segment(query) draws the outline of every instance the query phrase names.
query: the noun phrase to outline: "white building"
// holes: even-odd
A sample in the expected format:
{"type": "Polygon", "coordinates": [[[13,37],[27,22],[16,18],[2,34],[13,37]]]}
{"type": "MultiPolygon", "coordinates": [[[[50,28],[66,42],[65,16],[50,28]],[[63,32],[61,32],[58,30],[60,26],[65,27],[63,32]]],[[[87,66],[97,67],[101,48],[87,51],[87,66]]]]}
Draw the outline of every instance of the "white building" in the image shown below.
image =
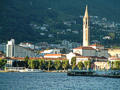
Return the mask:
{"type": "Polygon", "coordinates": [[[37,53],[33,50],[28,48],[26,48],[16,45],[15,48],[15,57],[27,57],[25,56],[32,57],[36,57],[37,53]]]}
{"type": "Polygon", "coordinates": [[[10,39],[12,40],[8,41],[8,44],[6,46],[6,57],[14,57],[15,55],[15,40],[14,39],[10,39]]]}
{"type": "Polygon", "coordinates": [[[18,45],[22,47],[34,49],[36,47],[31,43],[21,43],[18,45]]]}
{"type": "Polygon", "coordinates": [[[74,53],[70,52],[70,53],[66,55],[66,58],[69,60],[69,64],[71,64],[71,60],[73,57],[77,57],[76,56],[74,53]]]}
{"type": "Polygon", "coordinates": [[[45,50],[40,53],[44,54],[60,54],[60,49],[51,49],[49,50],[45,50]]]}
{"type": "Polygon", "coordinates": [[[73,51],[73,53],[77,53],[81,55],[82,56],[96,56],[96,50],[94,48],[90,47],[77,47],[79,48],[74,48],[73,51]]]}
{"type": "Polygon", "coordinates": [[[105,47],[101,45],[99,45],[93,44],[95,45],[91,45],[88,47],[80,47],[73,49],[73,53],[77,53],[81,55],[82,56],[93,56],[100,57],[104,57],[108,58],[109,57],[108,50],[103,48],[105,47]]]}
{"type": "MultiPolygon", "coordinates": [[[[16,40],[12,39],[11,40],[7,42],[9,43],[5,46],[7,46],[6,49],[7,47],[6,52],[6,57],[27,57],[25,56],[32,57],[36,57],[37,53],[33,50],[29,48],[27,48],[23,46],[15,45],[15,41],[16,40]]],[[[29,45],[28,44],[28,46],[29,46],[29,45]]]]}

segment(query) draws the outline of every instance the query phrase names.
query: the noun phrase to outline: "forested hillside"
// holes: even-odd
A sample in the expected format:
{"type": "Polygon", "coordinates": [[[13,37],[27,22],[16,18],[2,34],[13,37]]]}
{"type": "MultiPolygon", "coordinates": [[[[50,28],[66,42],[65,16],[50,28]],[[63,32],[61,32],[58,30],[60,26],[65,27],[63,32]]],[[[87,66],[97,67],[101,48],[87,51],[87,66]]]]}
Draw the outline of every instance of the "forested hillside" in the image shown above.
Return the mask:
{"type": "MultiPolygon", "coordinates": [[[[86,4],[88,4],[89,8],[89,15],[92,16],[97,16],[101,18],[107,18],[108,21],[111,22],[115,21],[113,22],[119,23],[120,21],[120,11],[119,13],[120,7],[119,5],[120,1],[118,0],[0,0],[0,42],[5,42],[10,39],[12,38],[16,39],[17,44],[18,43],[22,41],[28,41],[36,43],[37,42],[46,41],[52,43],[57,43],[62,40],[65,39],[77,42],[82,42],[82,18],[78,17],[80,16],[83,16],[84,14],[86,4]],[[64,23],[68,22],[67,23],[67,24],[64,23]],[[71,25],[68,24],[70,23],[71,25]]],[[[100,39],[97,33],[93,32],[95,30],[91,30],[91,32],[94,33],[94,37],[92,34],[91,40],[94,40],[94,38],[101,40],[100,39]]],[[[103,28],[98,26],[97,27],[96,29],[101,32],[99,28],[103,28]]],[[[104,36],[110,33],[108,33],[104,35],[104,31],[103,33],[102,32],[103,36],[104,36]]]]}

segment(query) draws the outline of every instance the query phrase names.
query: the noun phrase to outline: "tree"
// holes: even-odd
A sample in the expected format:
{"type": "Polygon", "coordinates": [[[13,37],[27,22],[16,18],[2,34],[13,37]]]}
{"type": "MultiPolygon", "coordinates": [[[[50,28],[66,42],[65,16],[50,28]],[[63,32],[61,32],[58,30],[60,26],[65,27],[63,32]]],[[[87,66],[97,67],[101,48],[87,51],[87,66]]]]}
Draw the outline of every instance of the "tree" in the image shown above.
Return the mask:
{"type": "Polygon", "coordinates": [[[57,71],[60,67],[61,65],[61,64],[60,60],[58,60],[54,62],[54,65],[57,71]]]}
{"type": "Polygon", "coordinates": [[[52,66],[52,61],[50,60],[51,61],[47,61],[47,64],[48,72],[52,66]]]}
{"type": "Polygon", "coordinates": [[[0,59],[0,68],[4,68],[5,64],[6,66],[7,60],[6,59],[0,59]]]}
{"type": "Polygon", "coordinates": [[[71,65],[76,64],[76,57],[73,57],[71,60],[71,65]]]}
{"type": "Polygon", "coordinates": [[[113,69],[114,62],[111,62],[111,69],[113,69]]]}
{"type": "Polygon", "coordinates": [[[39,61],[37,60],[33,60],[33,69],[38,69],[39,67],[39,61]]]}
{"type": "Polygon", "coordinates": [[[76,66],[74,63],[72,66],[72,70],[73,70],[77,67],[76,66]]]}
{"type": "Polygon", "coordinates": [[[27,55],[24,59],[25,63],[25,67],[28,68],[28,63],[29,57],[27,55]]]}
{"type": "Polygon", "coordinates": [[[81,70],[83,69],[83,63],[80,61],[77,65],[80,71],[81,70]]]}
{"type": "Polygon", "coordinates": [[[66,67],[67,69],[69,65],[69,61],[68,60],[64,60],[63,62],[62,60],[62,67],[65,71],[66,67]]]}
{"type": "Polygon", "coordinates": [[[87,70],[88,62],[89,61],[84,61],[84,65],[87,70]]]}
{"type": "Polygon", "coordinates": [[[45,67],[45,60],[41,59],[43,60],[39,60],[39,69],[44,69],[45,67]]]}
{"type": "Polygon", "coordinates": [[[107,64],[110,68],[110,63],[111,62],[107,61],[107,64]]]}
{"type": "Polygon", "coordinates": [[[32,69],[34,69],[33,60],[29,60],[28,63],[28,67],[32,69]]]}
{"type": "Polygon", "coordinates": [[[90,69],[91,67],[91,62],[92,61],[88,60],[88,64],[87,69],[90,69]]]}
{"type": "Polygon", "coordinates": [[[71,60],[72,69],[73,71],[76,66],[76,57],[73,57],[71,60]]]}
{"type": "Polygon", "coordinates": [[[29,59],[29,57],[27,55],[24,59],[24,61],[28,61],[29,59]]]}
{"type": "Polygon", "coordinates": [[[120,68],[120,61],[116,61],[114,62],[115,68],[115,69],[119,70],[120,68]]]}
{"type": "Polygon", "coordinates": [[[91,65],[91,61],[89,59],[88,61],[84,61],[84,65],[87,70],[90,69],[91,65]]]}

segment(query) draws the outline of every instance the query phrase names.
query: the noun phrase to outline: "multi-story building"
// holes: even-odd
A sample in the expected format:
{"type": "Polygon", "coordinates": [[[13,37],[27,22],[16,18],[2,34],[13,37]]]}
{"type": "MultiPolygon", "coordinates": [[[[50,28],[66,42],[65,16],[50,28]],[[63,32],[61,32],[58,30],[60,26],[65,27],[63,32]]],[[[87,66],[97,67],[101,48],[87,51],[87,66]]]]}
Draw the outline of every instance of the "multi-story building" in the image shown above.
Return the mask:
{"type": "Polygon", "coordinates": [[[15,41],[16,40],[12,39],[11,40],[7,42],[9,43],[5,46],[7,46],[6,49],[7,47],[6,52],[6,56],[9,57],[14,57],[15,55],[15,41]]]}
{"type": "Polygon", "coordinates": [[[1,45],[0,43],[0,51],[2,51],[5,55],[6,51],[6,43],[2,43],[1,45]]]}
{"type": "Polygon", "coordinates": [[[15,41],[16,40],[12,39],[10,41],[9,40],[7,45],[6,49],[7,47],[6,52],[6,57],[27,57],[25,56],[32,57],[41,57],[38,55],[36,54],[38,53],[34,52],[36,51],[30,48],[26,48],[18,45],[15,45],[15,41]]]}

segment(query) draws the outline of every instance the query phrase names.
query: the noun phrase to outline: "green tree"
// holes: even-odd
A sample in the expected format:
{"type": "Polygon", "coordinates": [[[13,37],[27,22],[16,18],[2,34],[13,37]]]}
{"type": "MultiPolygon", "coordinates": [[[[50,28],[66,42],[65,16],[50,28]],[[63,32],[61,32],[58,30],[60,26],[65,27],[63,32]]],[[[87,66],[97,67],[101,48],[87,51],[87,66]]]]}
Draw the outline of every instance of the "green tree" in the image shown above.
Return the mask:
{"type": "Polygon", "coordinates": [[[72,66],[72,70],[74,70],[76,68],[76,64],[73,64],[72,66]]]}
{"type": "Polygon", "coordinates": [[[88,61],[84,61],[84,65],[87,70],[88,68],[88,61]]]}
{"type": "Polygon", "coordinates": [[[112,66],[114,66],[114,62],[111,62],[111,69],[115,68],[112,66]]]}
{"type": "Polygon", "coordinates": [[[28,68],[28,63],[29,57],[27,55],[24,59],[25,63],[25,67],[28,68]]]}
{"type": "Polygon", "coordinates": [[[69,61],[68,60],[64,60],[63,62],[62,60],[62,67],[65,71],[66,67],[67,69],[69,65],[69,61]]]}
{"type": "Polygon", "coordinates": [[[120,68],[120,61],[115,61],[114,63],[115,69],[119,70],[120,68]]]}
{"type": "Polygon", "coordinates": [[[110,68],[110,63],[111,62],[107,61],[107,64],[110,68]]]}
{"type": "Polygon", "coordinates": [[[28,62],[28,66],[30,69],[34,69],[34,67],[33,60],[29,60],[28,62]]]}
{"type": "Polygon", "coordinates": [[[76,66],[76,57],[73,57],[71,60],[72,71],[73,70],[74,70],[76,66]]]}
{"type": "Polygon", "coordinates": [[[57,70],[61,67],[61,63],[60,60],[58,60],[54,62],[54,66],[56,69],[57,70]]]}
{"type": "Polygon", "coordinates": [[[71,60],[71,65],[76,64],[76,57],[73,57],[71,60]]]}
{"type": "Polygon", "coordinates": [[[90,69],[91,67],[91,62],[92,61],[88,60],[88,64],[87,69],[90,69]]]}
{"type": "Polygon", "coordinates": [[[51,60],[49,61],[47,61],[47,68],[49,72],[50,69],[53,65],[51,60]]]}
{"type": "Polygon", "coordinates": [[[43,59],[41,60],[39,60],[39,69],[42,69],[40,70],[45,69],[45,60],[43,59]]]}
{"type": "Polygon", "coordinates": [[[39,61],[37,60],[33,60],[33,69],[38,69],[39,67],[39,61]]]}
{"type": "Polygon", "coordinates": [[[0,68],[4,68],[5,64],[6,66],[7,60],[6,59],[0,59],[0,68]]]}
{"type": "Polygon", "coordinates": [[[84,69],[83,68],[83,64],[81,60],[77,65],[77,66],[79,69],[80,70],[84,69]]]}

